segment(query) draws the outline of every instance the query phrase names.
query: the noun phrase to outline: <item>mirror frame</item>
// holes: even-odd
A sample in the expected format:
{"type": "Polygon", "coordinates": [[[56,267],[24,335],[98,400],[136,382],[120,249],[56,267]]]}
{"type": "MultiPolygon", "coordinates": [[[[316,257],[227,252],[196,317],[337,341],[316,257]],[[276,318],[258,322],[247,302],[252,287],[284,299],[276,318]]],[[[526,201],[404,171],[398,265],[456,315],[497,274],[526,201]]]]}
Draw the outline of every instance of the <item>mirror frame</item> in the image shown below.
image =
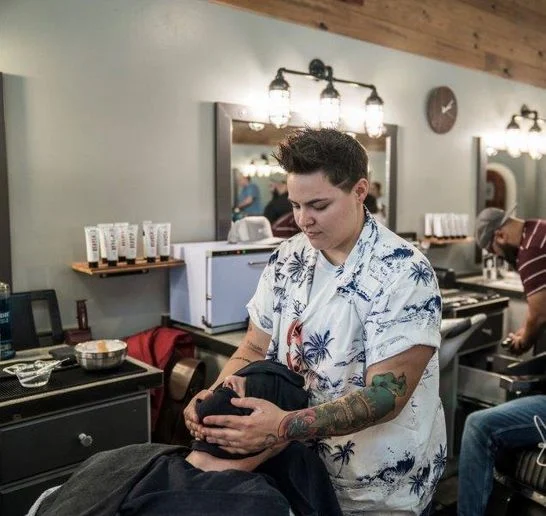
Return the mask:
{"type": "Polygon", "coordinates": [[[8,282],[13,290],[10,236],[10,223],[9,200],[6,141],[6,136],[4,118],[4,97],[3,92],[4,76],[0,71],[0,281],[8,282]]]}
{"type": "MultiPolygon", "coordinates": [[[[270,123],[266,114],[249,106],[217,102],[215,102],[215,129],[216,133],[215,152],[215,236],[216,240],[226,240],[231,225],[232,207],[231,148],[232,125],[233,121],[270,123]]],[[[398,125],[385,124],[386,130],[385,134],[386,140],[386,160],[388,164],[387,191],[388,191],[387,204],[389,211],[387,222],[390,229],[396,232],[397,168],[397,141],[398,125]]],[[[288,127],[302,127],[306,124],[299,113],[293,113],[288,127]]]]}
{"type": "MultiPolygon", "coordinates": [[[[476,167],[477,171],[476,178],[477,176],[476,190],[476,209],[475,218],[486,206],[486,193],[487,171],[487,158],[485,140],[481,137],[473,137],[476,153],[476,167]]],[[[476,243],[475,248],[475,263],[481,264],[482,260],[482,250],[476,243]]]]}

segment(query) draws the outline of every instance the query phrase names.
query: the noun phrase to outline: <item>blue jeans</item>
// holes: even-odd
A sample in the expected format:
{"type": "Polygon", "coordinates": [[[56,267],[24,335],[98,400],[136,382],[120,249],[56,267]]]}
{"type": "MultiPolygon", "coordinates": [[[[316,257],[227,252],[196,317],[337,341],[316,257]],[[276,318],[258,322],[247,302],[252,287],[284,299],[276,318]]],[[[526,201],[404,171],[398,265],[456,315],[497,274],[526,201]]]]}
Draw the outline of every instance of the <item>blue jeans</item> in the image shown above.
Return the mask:
{"type": "Polygon", "coordinates": [[[458,499],[458,516],[480,516],[484,514],[493,485],[493,479],[495,456],[499,450],[517,448],[532,447],[541,441],[540,435],[533,421],[533,415],[538,415],[546,422],[546,395],[536,395],[516,399],[497,406],[472,413],[465,422],[459,464],[458,499]]]}

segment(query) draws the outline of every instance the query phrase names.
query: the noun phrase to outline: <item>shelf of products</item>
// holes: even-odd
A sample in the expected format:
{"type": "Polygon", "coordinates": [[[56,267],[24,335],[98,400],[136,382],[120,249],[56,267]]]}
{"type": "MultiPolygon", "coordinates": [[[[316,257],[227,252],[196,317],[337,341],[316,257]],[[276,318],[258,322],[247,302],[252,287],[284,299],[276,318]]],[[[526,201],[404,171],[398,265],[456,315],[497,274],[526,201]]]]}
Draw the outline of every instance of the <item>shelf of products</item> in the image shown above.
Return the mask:
{"type": "Polygon", "coordinates": [[[474,237],[456,238],[442,238],[430,237],[426,237],[421,240],[421,245],[439,246],[457,244],[462,244],[469,243],[474,241],[474,237]]]}
{"type": "Polygon", "coordinates": [[[103,278],[105,277],[135,274],[145,274],[154,269],[163,269],[182,266],[185,264],[183,260],[179,260],[171,258],[167,261],[157,261],[149,264],[144,258],[137,258],[136,264],[128,264],[121,262],[116,266],[109,266],[101,263],[98,268],[90,268],[87,262],[73,262],[71,266],[74,271],[89,275],[103,278]]]}

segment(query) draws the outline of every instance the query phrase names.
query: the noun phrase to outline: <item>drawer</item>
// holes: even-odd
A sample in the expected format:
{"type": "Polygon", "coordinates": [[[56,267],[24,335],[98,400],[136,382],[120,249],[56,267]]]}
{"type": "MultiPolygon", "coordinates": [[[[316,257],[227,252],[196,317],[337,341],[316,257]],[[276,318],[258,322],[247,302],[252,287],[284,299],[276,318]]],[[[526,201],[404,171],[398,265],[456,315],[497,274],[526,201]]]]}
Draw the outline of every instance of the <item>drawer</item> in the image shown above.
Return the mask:
{"type": "Polygon", "coordinates": [[[502,375],[492,372],[468,366],[459,365],[458,370],[458,394],[467,398],[475,399],[490,405],[497,405],[506,401],[506,391],[500,387],[500,379],[502,375]]]}
{"type": "Polygon", "coordinates": [[[146,394],[139,395],[88,406],[18,424],[14,424],[0,429],[0,485],[55,469],[81,462],[99,451],[121,447],[129,444],[147,442],[149,438],[148,398],[146,394]],[[92,443],[85,439],[79,439],[81,435],[91,437],[92,443]]]}
{"type": "Polygon", "coordinates": [[[33,478],[32,481],[15,483],[8,486],[0,487],[0,514],[3,516],[22,516],[26,515],[31,506],[46,489],[63,484],[71,475],[75,468],[65,468],[54,473],[33,478]]]}

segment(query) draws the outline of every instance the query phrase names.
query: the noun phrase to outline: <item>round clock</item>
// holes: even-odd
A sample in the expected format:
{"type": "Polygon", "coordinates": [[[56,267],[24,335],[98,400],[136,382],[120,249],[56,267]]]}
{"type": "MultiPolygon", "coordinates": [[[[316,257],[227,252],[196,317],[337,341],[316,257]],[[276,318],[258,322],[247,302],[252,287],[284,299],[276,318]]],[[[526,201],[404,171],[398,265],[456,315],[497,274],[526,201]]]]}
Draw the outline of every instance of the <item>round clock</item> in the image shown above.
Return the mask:
{"type": "Polygon", "coordinates": [[[440,134],[446,133],[452,129],[457,117],[457,101],[455,95],[451,89],[445,86],[433,88],[429,94],[427,101],[427,119],[430,126],[433,131],[440,134]]]}

